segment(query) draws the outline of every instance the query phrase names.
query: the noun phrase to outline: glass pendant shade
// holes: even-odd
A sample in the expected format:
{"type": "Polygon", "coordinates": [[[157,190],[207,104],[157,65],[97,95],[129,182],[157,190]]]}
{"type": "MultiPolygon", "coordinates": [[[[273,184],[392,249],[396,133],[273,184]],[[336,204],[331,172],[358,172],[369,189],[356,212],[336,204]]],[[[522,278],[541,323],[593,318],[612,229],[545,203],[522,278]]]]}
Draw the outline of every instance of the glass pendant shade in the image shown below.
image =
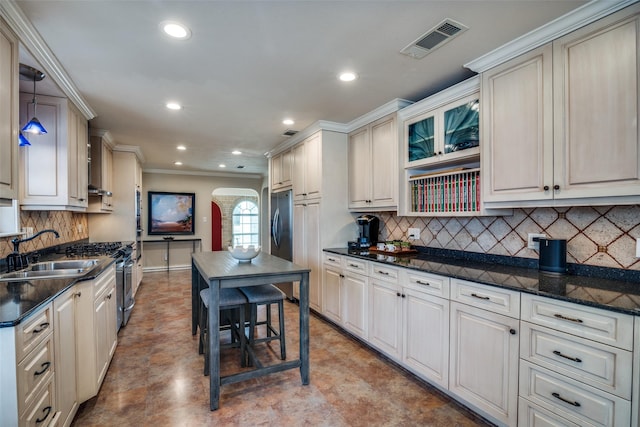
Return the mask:
{"type": "MultiPolygon", "coordinates": [[[[21,79],[33,81],[33,98],[32,103],[34,108],[33,112],[33,116],[25,126],[20,130],[23,132],[39,135],[45,134],[48,132],[36,117],[37,102],[36,97],[36,82],[45,78],[44,73],[34,68],[24,64],[20,64],[20,73],[21,79]]],[[[24,136],[20,134],[20,145],[30,145],[24,136]],[[22,144],[22,139],[24,138],[27,144],[22,144]]]]}
{"type": "Polygon", "coordinates": [[[38,119],[34,116],[22,129],[22,133],[23,132],[40,135],[42,134],[46,134],[47,132],[43,125],[42,125],[38,119]]]}
{"type": "Polygon", "coordinates": [[[31,145],[27,138],[20,132],[19,135],[19,146],[29,146],[31,145]]]}

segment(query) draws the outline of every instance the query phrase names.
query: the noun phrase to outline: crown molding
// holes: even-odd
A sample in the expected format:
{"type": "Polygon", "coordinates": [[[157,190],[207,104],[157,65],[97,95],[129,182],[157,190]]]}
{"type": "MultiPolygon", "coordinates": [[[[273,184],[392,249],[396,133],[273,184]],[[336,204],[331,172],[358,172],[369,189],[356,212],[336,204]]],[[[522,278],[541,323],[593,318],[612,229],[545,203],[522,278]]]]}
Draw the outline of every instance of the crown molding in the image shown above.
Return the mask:
{"type": "Polygon", "coordinates": [[[478,73],[483,72],[538,47],[554,40],[632,4],[639,0],[594,0],[554,20],[511,41],[464,65],[467,68],[478,73]]]}
{"type": "Polygon", "coordinates": [[[266,152],[265,155],[268,159],[292,147],[320,130],[331,131],[341,133],[349,133],[348,125],[330,121],[318,120],[301,131],[297,133],[282,143],[278,145],[271,150],[266,152]]]}
{"type": "Polygon", "coordinates": [[[134,153],[142,165],[146,160],[139,146],[124,145],[118,144],[113,146],[112,150],[114,151],[125,152],[129,152],[134,153]]]}
{"type": "Polygon", "coordinates": [[[347,124],[347,133],[351,133],[353,131],[388,115],[396,112],[413,104],[413,102],[405,99],[397,98],[390,101],[375,109],[370,112],[359,117],[353,120],[347,124]]]}
{"type": "Polygon", "coordinates": [[[225,172],[192,171],[181,171],[162,169],[143,169],[143,173],[150,173],[172,175],[206,176],[213,177],[220,177],[240,179],[258,179],[262,180],[265,176],[261,174],[248,174],[225,172]]]}
{"type": "Polygon", "coordinates": [[[69,76],[48,46],[32,24],[27,18],[14,0],[2,0],[0,3],[0,15],[17,35],[21,43],[31,54],[43,69],[44,72],[59,86],[61,90],[67,97],[78,109],[88,121],[97,116],[96,112],[92,109],[82,96],[69,76]]]}
{"type": "Polygon", "coordinates": [[[447,104],[457,99],[477,93],[480,89],[480,80],[479,76],[474,76],[426,98],[402,109],[398,113],[399,120],[405,120],[423,113],[427,111],[435,109],[447,104]]]}

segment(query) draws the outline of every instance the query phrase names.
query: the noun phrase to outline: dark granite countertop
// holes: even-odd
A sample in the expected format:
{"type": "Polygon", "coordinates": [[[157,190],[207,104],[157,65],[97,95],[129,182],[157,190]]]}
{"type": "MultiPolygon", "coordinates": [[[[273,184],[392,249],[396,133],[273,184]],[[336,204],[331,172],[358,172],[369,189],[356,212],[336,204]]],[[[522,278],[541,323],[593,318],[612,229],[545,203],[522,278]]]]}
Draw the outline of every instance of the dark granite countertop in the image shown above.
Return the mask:
{"type": "MultiPolygon", "coordinates": [[[[85,275],[79,278],[68,278],[44,279],[25,281],[0,282],[0,327],[13,327],[51,301],[57,296],[61,294],[78,281],[93,280],[107,268],[114,263],[116,259],[106,256],[89,257],[95,259],[100,259],[99,263],[85,275]]],[[[73,259],[66,256],[64,259],[73,259]]]]}
{"type": "Polygon", "coordinates": [[[537,270],[537,259],[534,264],[525,261],[517,265],[502,264],[496,261],[496,256],[488,256],[484,261],[482,254],[465,257],[452,257],[444,256],[445,250],[420,252],[416,255],[390,256],[367,252],[352,252],[345,248],[330,248],[323,251],[381,263],[475,282],[543,296],[620,312],[640,316],[640,280],[637,280],[637,271],[626,274],[624,270],[593,268],[575,268],[581,274],[551,275],[537,270]]]}

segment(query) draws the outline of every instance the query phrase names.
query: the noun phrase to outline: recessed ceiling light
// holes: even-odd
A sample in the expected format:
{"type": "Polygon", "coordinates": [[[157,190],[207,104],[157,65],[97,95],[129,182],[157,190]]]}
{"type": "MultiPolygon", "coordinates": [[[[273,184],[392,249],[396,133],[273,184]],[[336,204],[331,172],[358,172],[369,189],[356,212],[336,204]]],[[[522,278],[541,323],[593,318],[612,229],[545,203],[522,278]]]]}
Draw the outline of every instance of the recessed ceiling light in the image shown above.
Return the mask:
{"type": "Polygon", "coordinates": [[[182,109],[182,106],[179,104],[175,102],[169,102],[166,104],[166,108],[173,110],[178,110],[182,109]]]}
{"type": "Polygon", "coordinates": [[[226,165],[224,164],[219,164],[219,167],[222,168],[226,168],[226,165]]]}
{"type": "Polygon", "coordinates": [[[189,28],[177,22],[173,21],[164,21],[159,24],[163,32],[173,38],[181,40],[185,40],[191,38],[191,32],[189,28]]]}
{"type": "Polygon", "coordinates": [[[286,119],[285,119],[281,122],[285,125],[293,125],[295,123],[294,120],[288,118],[286,119]]]}
{"type": "Polygon", "coordinates": [[[182,151],[186,150],[186,147],[184,145],[180,145],[176,147],[176,149],[182,151]]]}
{"type": "Polygon", "coordinates": [[[183,163],[179,161],[177,161],[173,163],[175,164],[173,165],[180,166],[183,164],[183,163]]]}
{"type": "Polygon", "coordinates": [[[232,151],[232,154],[235,155],[241,155],[242,153],[242,152],[238,150],[236,150],[232,151]]]}
{"type": "Polygon", "coordinates": [[[348,82],[356,80],[358,77],[356,73],[352,72],[344,72],[339,75],[339,78],[341,81],[348,82]]]}

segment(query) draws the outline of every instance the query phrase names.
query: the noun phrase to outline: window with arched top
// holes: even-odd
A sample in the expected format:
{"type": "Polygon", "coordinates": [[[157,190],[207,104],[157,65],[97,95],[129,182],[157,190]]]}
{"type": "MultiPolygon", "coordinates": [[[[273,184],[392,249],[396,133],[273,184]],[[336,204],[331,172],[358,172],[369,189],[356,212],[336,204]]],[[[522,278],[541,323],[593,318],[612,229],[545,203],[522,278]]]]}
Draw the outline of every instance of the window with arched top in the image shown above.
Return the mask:
{"type": "Polygon", "coordinates": [[[232,241],[233,245],[259,245],[259,211],[258,207],[254,202],[245,200],[238,203],[234,208],[232,214],[232,241]]]}

